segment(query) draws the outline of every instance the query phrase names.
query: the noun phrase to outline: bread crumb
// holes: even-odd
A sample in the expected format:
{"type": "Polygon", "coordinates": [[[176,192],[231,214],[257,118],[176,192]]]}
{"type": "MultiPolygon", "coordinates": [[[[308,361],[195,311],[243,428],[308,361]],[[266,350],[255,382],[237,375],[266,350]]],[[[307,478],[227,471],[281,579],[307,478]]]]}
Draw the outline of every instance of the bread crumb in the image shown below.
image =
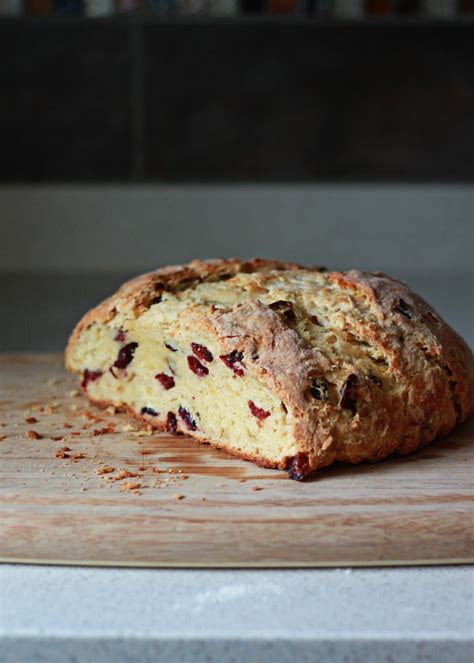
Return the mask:
{"type": "Polygon", "coordinates": [[[152,436],[151,435],[153,434],[153,430],[140,430],[132,434],[136,437],[152,436]]]}
{"type": "Polygon", "coordinates": [[[0,440],[2,440],[6,439],[7,436],[3,434],[0,434],[0,440]]]}
{"type": "Polygon", "coordinates": [[[95,472],[98,476],[103,475],[111,473],[115,471],[115,468],[111,466],[103,466],[101,467],[96,469],[95,472]]]}
{"type": "Polygon", "coordinates": [[[38,440],[42,439],[43,436],[36,431],[32,430],[28,430],[26,434],[28,438],[38,440]]]}
{"type": "Polygon", "coordinates": [[[81,436],[81,432],[73,431],[72,433],[71,431],[71,436],[78,437],[76,436],[81,436]]]}
{"type": "MultiPolygon", "coordinates": [[[[135,482],[125,482],[127,483],[121,485],[120,488],[121,491],[137,491],[137,489],[141,488],[142,484],[135,482]]],[[[141,494],[139,493],[134,493],[137,494],[141,494]]]]}
{"type": "Polygon", "coordinates": [[[82,411],[82,416],[87,419],[94,423],[98,423],[102,421],[102,418],[95,415],[91,412],[87,410],[82,411]]]}
{"type": "Polygon", "coordinates": [[[72,424],[71,424],[67,422],[65,422],[63,426],[64,428],[69,429],[73,428],[72,424]]]}
{"type": "Polygon", "coordinates": [[[34,417],[33,416],[25,418],[25,422],[29,424],[37,423],[39,421],[34,417]]]}
{"type": "Polygon", "coordinates": [[[76,462],[85,458],[85,454],[83,453],[77,453],[73,455],[72,458],[73,461],[76,462]]]}
{"type": "Polygon", "coordinates": [[[252,491],[259,491],[263,490],[263,488],[259,486],[253,486],[252,489],[252,491]]]}
{"type": "Polygon", "coordinates": [[[47,408],[53,410],[55,410],[59,408],[60,407],[60,403],[56,401],[57,402],[54,402],[48,403],[47,408]]]}
{"type": "Polygon", "coordinates": [[[118,472],[118,474],[113,477],[109,477],[109,481],[115,482],[116,481],[120,481],[126,478],[134,478],[140,476],[136,473],[132,473],[127,470],[122,470],[118,472]]]}
{"type": "Polygon", "coordinates": [[[139,429],[131,424],[127,423],[122,427],[122,431],[125,432],[131,432],[138,431],[139,429]]]}
{"type": "Polygon", "coordinates": [[[63,440],[63,436],[51,436],[51,438],[50,439],[54,441],[59,441],[63,440]]]}
{"type": "Polygon", "coordinates": [[[74,389],[70,391],[69,390],[68,395],[70,397],[76,397],[80,395],[80,392],[76,389],[74,389]]]}
{"type": "Polygon", "coordinates": [[[174,497],[174,499],[179,500],[185,499],[185,495],[181,494],[175,494],[174,497]]]}
{"type": "Polygon", "coordinates": [[[108,425],[99,429],[94,429],[93,431],[93,435],[96,436],[103,435],[115,432],[115,425],[113,424],[108,424],[108,425]]]}
{"type": "Polygon", "coordinates": [[[55,458],[65,459],[70,457],[69,453],[70,449],[70,448],[66,446],[57,450],[54,455],[55,458]]]}

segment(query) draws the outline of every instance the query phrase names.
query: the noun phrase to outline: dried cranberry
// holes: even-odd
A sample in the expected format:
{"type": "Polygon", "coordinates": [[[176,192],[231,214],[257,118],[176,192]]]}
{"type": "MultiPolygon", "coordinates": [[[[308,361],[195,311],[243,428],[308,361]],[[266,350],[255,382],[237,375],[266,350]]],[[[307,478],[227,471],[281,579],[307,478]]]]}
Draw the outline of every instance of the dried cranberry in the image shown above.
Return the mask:
{"type": "Polygon", "coordinates": [[[206,346],[192,342],[191,346],[193,353],[202,361],[213,362],[213,356],[206,346]]]}
{"type": "Polygon", "coordinates": [[[115,335],[114,340],[120,342],[124,342],[125,340],[125,334],[124,330],[120,328],[117,332],[116,337],[115,335]]]}
{"type": "Polygon", "coordinates": [[[194,355],[188,355],[187,359],[190,370],[200,377],[204,377],[208,375],[209,371],[207,367],[205,367],[194,355]]]}
{"type": "Polygon", "coordinates": [[[170,411],[167,415],[166,424],[166,430],[171,433],[173,434],[177,434],[177,419],[174,413],[170,411]]]}
{"type": "Polygon", "coordinates": [[[172,352],[177,352],[177,349],[172,346],[169,344],[165,342],[165,347],[172,352]]]}
{"type": "Polygon", "coordinates": [[[225,355],[221,355],[220,358],[227,367],[233,370],[234,374],[243,378],[244,374],[244,366],[242,362],[243,358],[243,353],[234,349],[231,353],[225,355]]]}
{"type": "Polygon", "coordinates": [[[254,416],[260,420],[262,420],[270,416],[270,412],[256,406],[253,401],[249,400],[248,405],[253,415],[254,416]]]}
{"type": "Polygon", "coordinates": [[[81,387],[85,389],[87,388],[89,382],[91,382],[95,381],[101,377],[102,375],[102,371],[98,370],[94,371],[91,371],[87,369],[85,369],[81,383],[81,387]]]}
{"type": "Polygon", "coordinates": [[[179,407],[178,413],[180,417],[183,421],[188,429],[194,431],[198,428],[197,427],[196,423],[192,418],[189,411],[183,407],[179,407]]]}
{"type": "Polygon", "coordinates": [[[354,416],[356,414],[357,406],[357,395],[358,377],[354,374],[350,374],[343,384],[340,391],[340,407],[344,409],[349,409],[354,416]]]}
{"type": "Polygon", "coordinates": [[[170,376],[164,373],[159,373],[155,375],[155,379],[158,380],[163,387],[164,389],[168,390],[174,387],[175,385],[175,381],[173,376],[170,376]]]}
{"type": "Polygon", "coordinates": [[[158,412],[153,409],[154,408],[146,407],[142,407],[141,412],[141,414],[144,414],[152,416],[158,416],[158,412]]]}
{"type": "Polygon", "coordinates": [[[117,360],[114,362],[113,366],[117,368],[123,369],[127,367],[133,359],[134,353],[139,344],[135,342],[131,342],[121,348],[118,354],[117,360]]]}
{"type": "Polygon", "coordinates": [[[282,314],[283,318],[288,321],[292,321],[296,320],[296,316],[293,310],[293,306],[292,302],[283,300],[279,300],[270,304],[269,307],[273,310],[277,311],[282,314]]]}
{"type": "Polygon", "coordinates": [[[315,378],[312,382],[310,389],[310,394],[317,400],[326,401],[328,398],[328,386],[326,380],[323,378],[315,378]]]}
{"type": "Polygon", "coordinates": [[[292,479],[298,481],[302,481],[309,472],[309,468],[308,455],[302,452],[298,452],[293,458],[290,464],[288,471],[288,476],[292,479]]]}
{"type": "Polygon", "coordinates": [[[400,298],[401,299],[398,299],[394,306],[394,310],[401,314],[405,317],[409,319],[413,319],[413,315],[410,307],[404,299],[400,298]]]}

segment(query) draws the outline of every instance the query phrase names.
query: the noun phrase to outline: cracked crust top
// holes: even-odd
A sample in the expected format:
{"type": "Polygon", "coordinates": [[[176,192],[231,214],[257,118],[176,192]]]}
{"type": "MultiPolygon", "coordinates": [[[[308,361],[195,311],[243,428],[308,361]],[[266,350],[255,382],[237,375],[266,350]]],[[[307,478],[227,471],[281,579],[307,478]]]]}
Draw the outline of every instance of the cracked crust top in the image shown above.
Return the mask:
{"type": "Polygon", "coordinates": [[[474,365],[471,351],[464,342],[423,299],[410,291],[406,285],[381,273],[347,272],[327,272],[317,267],[309,269],[296,264],[254,259],[250,261],[218,260],[160,269],[127,282],[111,297],[85,315],[72,334],[66,353],[68,369],[74,370],[71,359],[73,349],[83,332],[94,323],[105,324],[117,316],[140,317],[167,292],[186,294],[204,283],[217,283],[233,279],[228,288],[239,289],[239,300],[225,307],[208,306],[205,313],[199,313],[201,322],[230,350],[241,350],[252,359],[254,370],[274,388],[295,415],[296,423],[294,434],[305,465],[304,473],[338,460],[353,462],[379,459],[391,453],[408,453],[453,429],[457,422],[465,420],[474,409],[474,365]],[[239,283],[238,274],[253,275],[239,283]]]}
{"type": "MultiPolygon", "coordinates": [[[[219,259],[203,261],[195,260],[188,264],[168,266],[138,276],[124,283],[118,291],[85,314],[73,331],[66,350],[66,367],[70,367],[69,360],[70,350],[84,330],[91,324],[96,322],[105,324],[114,318],[118,312],[128,311],[135,316],[146,310],[160,295],[164,291],[173,292],[193,287],[199,283],[224,280],[239,273],[257,273],[262,272],[304,269],[301,265],[274,260],[254,259],[247,261],[243,261],[235,259],[219,259]]],[[[315,272],[325,268],[314,267],[315,272]]]]}

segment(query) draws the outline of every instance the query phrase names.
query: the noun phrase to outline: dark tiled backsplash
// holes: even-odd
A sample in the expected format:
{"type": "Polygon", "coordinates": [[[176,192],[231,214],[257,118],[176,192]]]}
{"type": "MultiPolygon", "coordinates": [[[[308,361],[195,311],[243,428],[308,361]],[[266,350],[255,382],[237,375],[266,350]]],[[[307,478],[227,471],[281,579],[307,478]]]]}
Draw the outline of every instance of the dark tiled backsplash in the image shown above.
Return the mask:
{"type": "Polygon", "coordinates": [[[130,103],[130,75],[129,30],[125,24],[78,23],[63,21],[59,23],[26,22],[19,21],[0,23],[0,143],[1,147],[0,178],[7,181],[26,180],[36,181],[61,180],[128,179],[132,174],[130,103]]]}
{"type": "Polygon", "coordinates": [[[474,181],[474,24],[352,25],[309,24],[304,22],[112,20],[93,21],[35,20],[4,21],[0,23],[0,132],[1,140],[0,179],[4,181],[229,181],[317,181],[406,180],[474,181]]]}

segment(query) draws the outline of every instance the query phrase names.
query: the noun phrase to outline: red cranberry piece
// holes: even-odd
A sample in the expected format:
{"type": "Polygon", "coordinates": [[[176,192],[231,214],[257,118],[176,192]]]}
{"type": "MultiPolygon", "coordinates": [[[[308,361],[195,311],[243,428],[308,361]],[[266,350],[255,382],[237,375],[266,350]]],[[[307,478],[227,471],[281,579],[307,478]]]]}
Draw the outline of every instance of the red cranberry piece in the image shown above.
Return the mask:
{"type": "Polygon", "coordinates": [[[153,409],[154,408],[146,407],[142,407],[141,412],[141,414],[145,414],[151,416],[158,416],[158,412],[153,409]]]}
{"type": "Polygon", "coordinates": [[[243,378],[244,374],[244,366],[242,362],[243,358],[243,353],[234,349],[232,352],[225,355],[221,355],[220,358],[227,367],[233,370],[234,374],[243,378]]]}
{"type": "Polygon", "coordinates": [[[198,428],[197,427],[196,423],[192,418],[189,411],[183,407],[180,406],[178,412],[178,413],[180,417],[183,421],[188,429],[194,431],[198,428]]]}
{"type": "Polygon", "coordinates": [[[283,300],[279,300],[270,304],[269,306],[271,309],[279,312],[286,321],[292,321],[296,320],[296,316],[293,310],[293,306],[292,302],[283,300]]]}
{"type": "Polygon", "coordinates": [[[164,389],[168,390],[174,387],[175,385],[175,381],[173,376],[170,376],[164,373],[159,373],[155,375],[155,379],[158,380],[163,387],[164,389]]]}
{"type": "Polygon", "coordinates": [[[177,349],[172,346],[169,344],[165,342],[165,347],[172,352],[177,352],[177,349]]]}
{"type": "Polygon", "coordinates": [[[166,430],[171,433],[173,434],[177,434],[177,419],[174,413],[170,411],[167,415],[166,424],[166,430]]]}
{"type": "Polygon", "coordinates": [[[138,343],[134,342],[131,342],[121,348],[118,354],[117,360],[113,364],[114,367],[122,369],[127,367],[132,360],[136,349],[138,347],[138,343]]]}
{"type": "Polygon", "coordinates": [[[207,367],[205,367],[195,356],[191,355],[187,357],[187,359],[190,370],[200,377],[204,377],[208,375],[209,371],[207,367]]]}
{"type": "Polygon", "coordinates": [[[290,464],[288,471],[288,476],[292,479],[298,481],[302,481],[309,472],[309,468],[308,455],[302,452],[298,452],[293,458],[290,464]]]}
{"type": "Polygon", "coordinates": [[[192,342],[191,346],[193,353],[202,361],[213,362],[213,356],[206,346],[192,342]]]}
{"type": "Polygon", "coordinates": [[[98,370],[94,371],[91,371],[87,369],[86,368],[83,374],[83,378],[81,382],[81,386],[83,389],[87,389],[88,383],[91,382],[95,381],[101,377],[102,375],[102,371],[98,370]]]}
{"type": "Polygon", "coordinates": [[[357,406],[357,393],[358,377],[354,374],[350,374],[343,384],[340,391],[340,407],[344,409],[349,409],[354,416],[356,414],[357,406]]]}
{"type": "Polygon", "coordinates": [[[253,415],[254,416],[260,420],[262,420],[270,416],[270,412],[256,406],[253,401],[249,400],[248,405],[253,415]]]}
{"type": "Polygon", "coordinates": [[[114,340],[120,342],[124,342],[125,340],[125,334],[124,330],[120,328],[117,332],[115,338],[114,336],[114,340]]]}

